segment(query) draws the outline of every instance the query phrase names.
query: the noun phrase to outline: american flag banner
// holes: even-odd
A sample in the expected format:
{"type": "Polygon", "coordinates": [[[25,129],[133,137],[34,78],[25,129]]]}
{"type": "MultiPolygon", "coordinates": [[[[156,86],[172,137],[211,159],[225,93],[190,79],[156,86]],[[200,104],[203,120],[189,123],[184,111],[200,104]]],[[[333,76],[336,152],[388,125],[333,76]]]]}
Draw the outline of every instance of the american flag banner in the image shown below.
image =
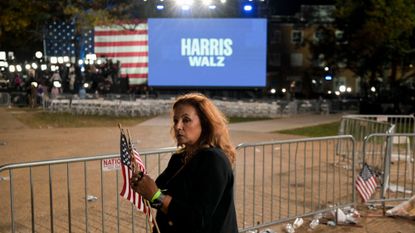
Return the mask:
{"type": "Polygon", "coordinates": [[[146,20],[140,20],[130,24],[115,24],[108,26],[97,26],[94,30],[94,46],[96,57],[104,57],[112,59],[115,62],[120,60],[121,70],[121,77],[129,77],[129,85],[135,85],[142,84],[147,81],[148,73],[148,26],[146,20]]]}
{"type": "Polygon", "coordinates": [[[130,185],[130,180],[133,174],[133,170],[139,170],[146,173],[146,170],[144,165],[139,154],[131,144],[128,140],[124,132],[121,130],[120,147],[121,167],[123,179],[123,186],[120,195],[124,198],[131,202],[137,209],[145,213],[151,218],[151,212],[149,206],[145,205],[143,197],[132,189],[130,185]],[[131,161],[132,158],[135,161],[131,161]]]}
{"type": "Polygon", "coordinates": [[[375,191],[377,186],[377,184],[376,179],[373,173],[367,164],[365,163],[356,180],[356,188],[358,192],[362,198],[364,202],[367,202],[375,191]]]}
{"type": "Polygon", "coordinates": [[[44,33],[45,56],[66,56],[75,57],[75,25],[74,21],[54,21],[46,26],[44,33]]]}
{"type": "Polygon", "coordinates": [[[119,60],[121,68],[121,77],[125,78],[128,76],[130,85],[136,85],[143,84],[147,81],[148,73],[148,29],[147,20],[137,20],[130,23],[121,23],[117,24],[96,26],[93,30],[85,30],[77,34],[75,28],[75,20],[70,21],[54,21],[47,25],[44,32],[45,56],[67,56],[75,58],[76,54],[75,51],[78,49],[80,58],[84,58],[88,54],[96,54],[97,58],[105,58],[110,59],[115,63],[119,60]],[[75,47],[77,41],[79,48],[75,47]]]}

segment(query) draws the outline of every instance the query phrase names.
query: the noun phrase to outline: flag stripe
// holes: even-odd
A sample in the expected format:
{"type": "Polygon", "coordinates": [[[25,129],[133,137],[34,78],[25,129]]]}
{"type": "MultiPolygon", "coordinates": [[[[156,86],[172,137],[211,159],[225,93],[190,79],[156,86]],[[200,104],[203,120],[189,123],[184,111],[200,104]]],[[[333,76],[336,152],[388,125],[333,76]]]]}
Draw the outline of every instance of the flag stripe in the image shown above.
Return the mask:
{"type": "Polygon", "coordinates": [[[137,69],[136,71],[137,67],[127,68],[122,67],[121,69],[121,73],[127,75],[128,73],[129,77],[133,77],[130,75],[133,75],[137,77],[142,77],[146,78],[147,76],[147,67],[143,67],[138,73],[137,69]]]}
{"type": "Polygon", "coordinates": [[[133,41],[146,41],[148,40],[148,36],[146,35],[129,35],[111,36],[99,36],[95,31],[94,36],[94,41],[95,43],[100,42],[116,42],[120,41],[124,42],[133,41]]]}
{"type": "Polygon", "coordinates": [[[145,84],[147,80],[147,78],[133,78],[129,79],[129,84],[132,85],[138,85],[145,84]]]}
{"type": "MultiPolygon", "coordinates": [[[[129,78],[138,79],[145,79],[147,78],[147,74],[125,74],[121,77],[125,78],[127,75],[129,78]]],[[[130,82],[132,81],[131,79],[130,82]]]]}
{"type": "Polygon", "coordinates": [[[148,63],[147,62],[143,62],[143,63],[138,62],[136,63],[125,63],[121,64],[121,67],[125,68],[138,67],[148,67],[148,63]]]}
{"type": "Polygon", "coordinates": [[[102,56],[115,58],[120,57],[127,57],[144,56],[148,56],[147,50],[146,52],[121,52],[103,53],[96,53],[97,58],[98,57],[102,56]]]}
{"type": "Polygon", "coordinates": [[[119,57],[115,59],[118,61],[120,61],[122,67],[123,64],[129,63],[127,64],[138,63],[144,63],[142,62],[147,63],[148,61],[148,57],[119,57]]]}
{"type": "Polygon", "coordinates": [[[122,46],[147,46],[147,41],[115,41],[111,42],[95,42],[95,46],[101,47],[105,47],[122,46]]]}
{"type": "MultiPolygon", "coordinates": [[[[97,54],[98,57],[98,54],[104,54],[105,57],[105,54],[118,53],[123,53],[128,52],[126,53],[133,52],[147,52],[147,47],[143,46],[121,46],[117,47],[97,47],[99,48],[95,49],[95,53],[97,54]]],[[[133,59],[130,57],[126,57],[130,60],[127,61],[131,61],[133,59]]]]}
{"type": "Polygon", "coordinates": [[[115,36],[132,35],[147,35],[149,31],[145,30],[133,30],[129,29],[113,30],[102,30],[102,31],[98,29],[98,30],[95,31],[95,35],[100,36],[115,36]]]}

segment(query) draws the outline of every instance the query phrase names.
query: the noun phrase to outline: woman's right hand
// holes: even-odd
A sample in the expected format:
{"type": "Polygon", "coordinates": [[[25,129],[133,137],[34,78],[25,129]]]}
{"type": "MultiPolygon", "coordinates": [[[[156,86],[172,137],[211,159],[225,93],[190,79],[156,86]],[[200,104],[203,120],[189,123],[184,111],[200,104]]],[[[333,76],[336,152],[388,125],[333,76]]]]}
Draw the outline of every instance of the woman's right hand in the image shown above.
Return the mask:
{"type": "Polygon", "coordinates": [[[135,174],[131,177],[131,180],[130,184],[133,190],[137,192],[142,195],[144,199],[150,200],[153,196],[158,190],[159,189],[156,184],[154,180],[149,176],[145,174],[135,174]]]}

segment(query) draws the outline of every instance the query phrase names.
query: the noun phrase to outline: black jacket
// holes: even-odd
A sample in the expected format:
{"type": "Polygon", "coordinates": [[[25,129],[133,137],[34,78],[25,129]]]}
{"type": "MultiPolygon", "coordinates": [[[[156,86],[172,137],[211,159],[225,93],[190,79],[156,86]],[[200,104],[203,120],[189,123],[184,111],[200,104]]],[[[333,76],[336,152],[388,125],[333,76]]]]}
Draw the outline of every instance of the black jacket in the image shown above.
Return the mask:
{"type": "Polygon", "coordinates": [[[173,154],[166,169],[160,175],[156,181],[159,188],[172,197],[168,210],[167,216],[159,210],[156,218],[161,233],[236,233],[238,232],[233,193],[234,179],[232,168],[228,159],[221,149],[215,148],[207,148],[199,151],[183,168],[182,154],[173,154]]]}

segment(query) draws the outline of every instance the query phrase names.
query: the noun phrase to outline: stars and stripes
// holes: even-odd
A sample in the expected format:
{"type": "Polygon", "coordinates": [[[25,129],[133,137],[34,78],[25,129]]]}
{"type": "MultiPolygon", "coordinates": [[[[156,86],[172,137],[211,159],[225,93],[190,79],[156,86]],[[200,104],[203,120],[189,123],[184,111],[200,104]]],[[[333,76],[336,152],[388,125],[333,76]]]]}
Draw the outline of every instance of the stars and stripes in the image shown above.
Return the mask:
{"type": "Polygon", "coordinates": [[[85,30],[79,33],[76,33],[74,20],[70,21],[55,21],[49,24],[46,28],[44,34],[45,52],[45,56],[49,57],[54,56],[66,56],[74,58],[76,55],[75,51],[78,49],[80,58],[85,58],[87,54],[96,54],[97,58],[111,59],[114,63],[119,61],[121,68],[120,75],[124,78],[128,76],[130,85],[136,85],[143,84],[147,81],[148,75],[148,29],[147,20],[139,20],[128,23],[122,23],[105,26],[97,26],[92,30],[85,30]],[[79,47],[77,49],[76,41],[79,47]]]}
{"type": "Polygon", "coordinates": [[[74,21],[54,21],[48,25],[45,29],[44,35],[45,43],[45,50],[46,56],[68,56],[72,57],[75,56],[75,25],[74,21]]]}
{"type": "Polygon", "coordinates": [[[146,19],[141,21],[137,21],[131,24],[123,24],[107,26],[99,26],[95,27],[94,38],[94,46],[96,57],[104,57],[112,59],[114,61],[120,61],[121,67],[121,77],[129,77],[130,84],[136,85],[145,83],[148,76],[148,27],[146,19]]]}
{"type": "Polygon", "coordinates": [[[375,191],[377,186],[377,184],[376,179],[374,175],[367,164],[365,163],[363,167],[356,180],[356,188],[358,192],[362,198],[364,202],[367,202],[375,191]]]}
{"type": "Polygon", "coordinates": [[[151,217],[150,207],[147,205],[145,205],[143,197],[132,189],[130,185],[130,180],[133,174],[133,171],[141,171],[146,173],[145,167],[138,152],[132,147],[123,131],[121,131],[120,146],[121,167],[123,180],[123,186],[120,195],[124,198],[131,202],[136,208],[151,217]]]}

